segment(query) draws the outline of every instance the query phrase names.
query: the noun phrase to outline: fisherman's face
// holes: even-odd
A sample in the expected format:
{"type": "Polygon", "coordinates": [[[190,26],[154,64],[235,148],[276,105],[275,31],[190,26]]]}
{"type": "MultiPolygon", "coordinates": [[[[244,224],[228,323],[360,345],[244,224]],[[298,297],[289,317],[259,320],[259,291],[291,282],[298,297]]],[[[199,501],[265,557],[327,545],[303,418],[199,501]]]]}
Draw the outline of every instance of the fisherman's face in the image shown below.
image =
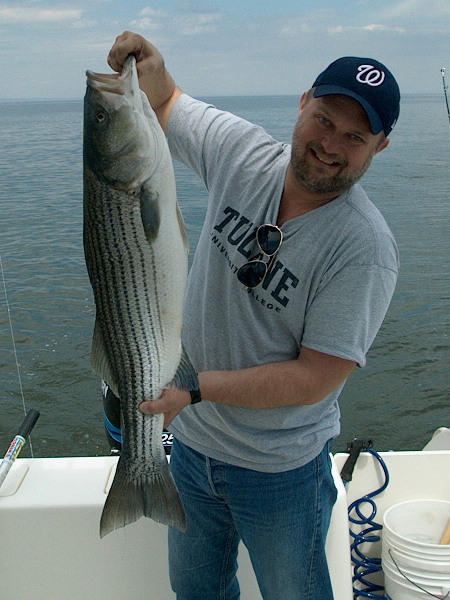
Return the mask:
{"type": "Polygon", "coordinates": [[[382,132],[377,135],[372,134],[366,113],[357,101],[347,96],[327,96],[316,98],[306,92],[302,97],[299,118],[293,132],[291,166],[295,179],[299,185],[307,189],[310,193],[337,196],[348,189],[361,178],[370,165],[374,155],[384,149],[389,142],[382,132]]]}

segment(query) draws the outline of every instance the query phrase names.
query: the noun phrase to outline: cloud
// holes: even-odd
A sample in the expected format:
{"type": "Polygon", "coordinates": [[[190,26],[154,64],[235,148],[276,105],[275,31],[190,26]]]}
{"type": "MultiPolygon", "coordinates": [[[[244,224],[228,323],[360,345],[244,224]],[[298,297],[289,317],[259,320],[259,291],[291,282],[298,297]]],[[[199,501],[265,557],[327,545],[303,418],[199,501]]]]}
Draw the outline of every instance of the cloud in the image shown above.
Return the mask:
{"type": "Polygon", "coordinates": [[[394,27],[388,26],[381,24],[377,24],[373,23],[373,24],[364,25],[360,26],[337,26],[328,28],[329,33],[334,34],[343,34],[349,32],[367,31],[372,32],[376,32],[405,33],[407,29],[400,27],[394,27]]]}
{"type": "Polygon", "coordinates": [[[288,18],[279,20],[279,25],[281,34],[286,35],[292,35],[294,36],[300,33],[313,33],[323,29],[323,23],[324,23],[331,19],[335,21],[335,15],[334,11],[326,9],[319,10],[297,16],[291,16],[288,18]]]}
{"type": "Polygon", "coordinates": [[[138,16],[139,18],[131,21],[130,24],[131,26],[141,30],[153,30],[161,29],[162,25],[156,20],[164,17],[164,13],[160,11],[155,10],[150,7],[145,7],[139,12],[138,16]]]}
{"type": "Polygon", "coordinates": [[[223,15],[219,13],[194,13],[190,14],[183,14],[175,16],[174,21],[181,35],[196,35],[213,32],[217,30],[219,22],[223,19],[223,15]]]}
{"type": "Polygon", "coordinates": [[[140,33],[164,52],[166,60],[172,65],[182,61],[187,52],[191,54],[200,53],[205,57],[210,51],[211,38],[214,36],[213,51],[227,40],[236,35],[236,27],[229,28],[222,12],[202,7],[185,6],[177,4],[176,10],[170,6],[163,9],[154,9],[148,6],[131,16],[126,27],[140,33]],[[187,38],[190,49],[186,50],[186,42],[187,38]]]}
{"type": "Polygon", "coordinates": [[[139,19],[133,20],[130,23],[131,26],[141,30],[156,30],[161,28],[160,24],[159,24],[152,19],[148,17],[144,17],[139,19]]]}
{"type": "Polygon", "coordinates": [[[145,7],[139,12],[138,17],[130,22],[131,26],[141,30],[149,30],[153,31],[158,30],[165,29],[176,32],[178,35],[187,36],[200,35],[217,31],[219,24],[223,17],[222,13],[193,10],[180,10],[168,12],[157,11],[149,7],[145,7]]]}
{"type": "Polygon", "coordinates": [[[423,20],[425,16],[429,19],[431,17],[438,17],[442,18],[446,15],[450,15],[450,2],[447,0],[403,0],[391,5],[383,11],[385,18],[404,18],[413,19],[418,18],[423,20]]]}
{"type": "Polygon", "coordinates": [[[403,32],[406,30],[405,29],[397,27],[390,27],[385,25],[379,24],[370,24],[368,25],[362,26],[360,29],[367,31],[380,32],[387,32],[391,31],[396,32],[403,32]]]}
{"type": "Polygon", "coordinates": [[[82,20],[81,20],[74,22],[73,27],[77,29],[85,29],[95,27],[98,23],[98,21],[91,19],[92,20],[86,19],[82,20]]]}
{"type": "Polygon", "coordinates": [[[38,22],[43,23],[52,23],[70,20],[79,20],[83,14],[83,10],[79,9],[43,9],[27,7],[22,7],[8,8],[0,7],[0,24],[17,24],[34,23],[38,22]]]}
{"type": "Polygon", "coordinates": [[[155,16],[164,14],[160,11],[157,11],[155,10],[150,7],[145,7],[140,11],[139,16],[155,16]]]}

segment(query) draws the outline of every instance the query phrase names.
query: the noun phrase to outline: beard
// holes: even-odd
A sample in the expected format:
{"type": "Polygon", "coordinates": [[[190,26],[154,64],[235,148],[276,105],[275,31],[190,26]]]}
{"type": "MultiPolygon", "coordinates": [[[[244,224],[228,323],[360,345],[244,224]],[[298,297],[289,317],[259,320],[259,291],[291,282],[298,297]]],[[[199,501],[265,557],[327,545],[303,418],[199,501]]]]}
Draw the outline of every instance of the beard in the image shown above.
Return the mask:
{"type": "Polygon", "coordinates": [[[349,169],[347,161],[338,155],[331,155],[325,152],[320,144],[312,142],[306,145],[302,151],[299,137],[296,130],[293,138],[291,154],[291,167],[296,181],[310,192],[318,194],[334,194],[339,195],[349,189],[360,180],[370,166],[373,156],[372,154],[360,168],[349,169]],[[308,163],[307,158],[309,153],[318,154],[322,156],[327,156],[332,160],[336,161],[340,166],[339,172],[331,176],[325,170],[321,170],[319,165],[314,167],[308,163]]]}

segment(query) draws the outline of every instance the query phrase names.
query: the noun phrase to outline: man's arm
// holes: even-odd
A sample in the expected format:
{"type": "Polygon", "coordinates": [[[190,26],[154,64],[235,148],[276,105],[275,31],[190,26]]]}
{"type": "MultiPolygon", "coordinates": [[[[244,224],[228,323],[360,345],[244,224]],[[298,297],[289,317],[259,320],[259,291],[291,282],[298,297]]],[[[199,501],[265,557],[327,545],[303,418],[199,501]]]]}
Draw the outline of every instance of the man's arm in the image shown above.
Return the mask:
{"type": "Polygon", "coordinates": [[[321,401],[345,381],[355,366],[355,362],[326,354],[302,347],[299,357],[295,360],[276,362],[235,371],[212,371],[201,374],[201,380],[202,394],[208,399],[218,402],[255,409],[272,408],[285,406],[314,404],[321,401]]]}
{"type": "Polygon", "coordinates": [[[147,96],[151,105],[154,110],[163,129],[166,134],[171,111],[177,99],[182,93],[165,67],[164,59],[155,46],[140,35],[126,31],[117,37],[108,56],[108,63],[115,72],[121,72],[126,58],[131,54],[135,54],[140,87],[147,96]]]}
{"type": "MultiPolygon", "coordinates": [[[[199,374],[201,394],[204,400],[255,409],[265,409],[289,406],[314,404],[321,401],[344,382],[356,366],[355,362],[303,347],[297,359],[272,363],[235,371],[208,371],[199,374]]],[[[166,389],[160,399],[141,403],[140,410],[147,414],[164,413],[166,427],[182,409],[190,403],[191,399],[189,392],[172,389],[166,389]]]]}

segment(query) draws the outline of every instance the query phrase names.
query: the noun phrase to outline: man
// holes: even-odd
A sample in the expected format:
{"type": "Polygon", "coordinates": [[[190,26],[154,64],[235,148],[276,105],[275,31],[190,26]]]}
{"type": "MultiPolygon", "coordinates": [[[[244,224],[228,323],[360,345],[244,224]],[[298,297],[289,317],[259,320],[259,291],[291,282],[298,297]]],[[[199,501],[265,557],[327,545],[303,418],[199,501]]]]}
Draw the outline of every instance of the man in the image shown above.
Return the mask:
{"type": "Polygon", "coordinates": [[[236,556],[239,539],[246,543],[264,600],[329,600],[333,598],[325,554],[325,540],[336,493],[330,471],[329,444],[339,431],[338,396],[355,365],[364,366],[366,354],[382,322],[394,290],[398,268],[397,246],[384,220],[356,182],[368,168],[374,155],[388,146],[388,136],[398,117],[400,96],[395,78],[379,61],[346,57],[332,63],[301,98],[299,118],[292,137],[292,147],[277,142],[259,127],[187,96],[176,86],[156,48],[140,36],[127,31],[117,38],[107,61],[119,73],[128,54],[135,53],[140,81],[166,133],[173,156],[201,176],[210,193],[208,210],[190,275],[186,297],[183,339],[188,354],[199,373],[200,390],[191,393],[167,388],[160,399],[142,403],[143,413],[162,413],[176,438],[170,464],[189,518],[186,534],[169,529],[170,574],[172,586],[179,600],[239,599],[236,556]]]}

